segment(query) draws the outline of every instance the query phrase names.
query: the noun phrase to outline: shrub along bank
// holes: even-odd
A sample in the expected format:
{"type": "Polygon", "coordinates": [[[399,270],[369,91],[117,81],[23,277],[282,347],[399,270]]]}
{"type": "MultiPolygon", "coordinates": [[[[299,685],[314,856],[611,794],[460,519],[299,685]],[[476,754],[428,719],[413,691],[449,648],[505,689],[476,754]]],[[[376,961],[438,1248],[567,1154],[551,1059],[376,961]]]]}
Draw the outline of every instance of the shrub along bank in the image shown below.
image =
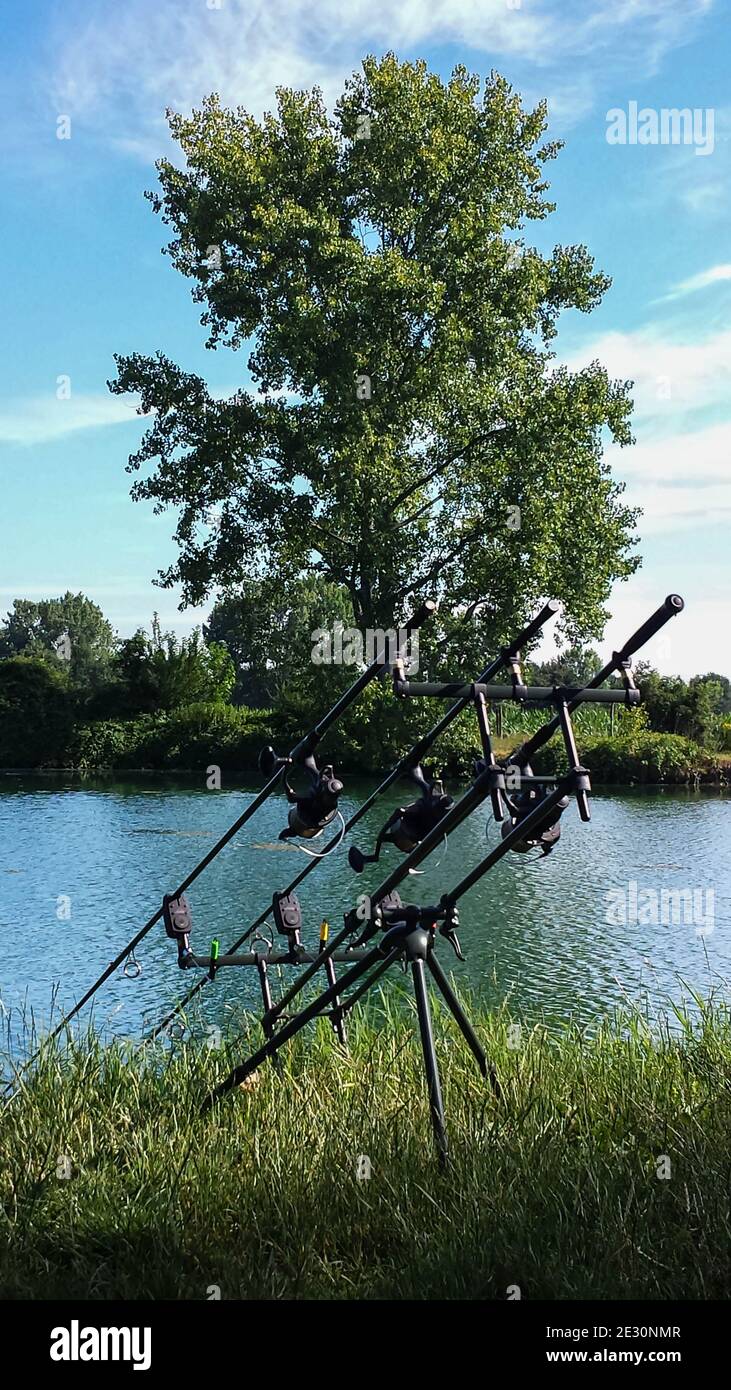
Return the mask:
{"type": "MultiPolygon", "coordinates": [[[[221,702],[200,702],[133,718],[96,720],[75,724],[58,703],[56,690],[34,691],[33,710],[8,709],[0,724],[0,768],[66,768],[86,772],[101,770],[204,770],[213,765],[231,773],[255,771],[260,750],[271,742],[280,753],[288,750],[314,721],[311,709],[293,703],[277,711],[232,706],[221,702]]],[[[597,732],[592,709],[574,715],[581,756],[597,784],[686,783],[723,783],[731,774],[731,754],[713,753],[681,735],[649,731],[640,711],[627,718],[620,716],[615,735],[597,732]]],[[[329,734],[324,749],[341,771],[376,775],[393,764],[407,747],[442,713],[443,705],[434,701],[397,703],[386,686],[374,682],[329,734]]],[[[468,777],[477,746],[474,717],[469,709],[456,719],[434,748],[433,765],[455,777],[468,777]]],[[[517,745],[545,718],[545,711],[526,711],[521,714],[523,728],[496,742],[501,754],[517,745]]],[[[537,757],[535,770],[554,772],[566,765],[561,738],[556,738],[537,757]]]]}

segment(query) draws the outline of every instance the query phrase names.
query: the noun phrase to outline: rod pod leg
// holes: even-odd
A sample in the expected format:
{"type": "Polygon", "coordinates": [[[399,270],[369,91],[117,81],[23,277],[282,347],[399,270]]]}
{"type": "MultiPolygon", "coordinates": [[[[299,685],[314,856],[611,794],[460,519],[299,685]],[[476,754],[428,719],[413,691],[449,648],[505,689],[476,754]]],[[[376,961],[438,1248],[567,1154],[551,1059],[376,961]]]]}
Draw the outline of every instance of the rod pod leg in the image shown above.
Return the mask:
{"type": "Polygon", "coordinates": [[[427,966],[435,982],[476,1061],[482,1076],[487,1077],[488,1069],[486,1056],[472,1027],[464,1012],[458,999],[452,988],[448,978],[442,968],[433,951],[429,951],[426,960],[427,966]]]}
{"type": "Polygon", "coordinates": [[[428,934],[424,929],[417,929],[410,934],[405,943],[406,957],[410,960],[425,1068],[432,1124],[440,1167],[446,1167],[448,1158],[448,1146],[441,1086],[435,1049],[425,972],[425,964],[430,944],[428,934]]]}
{"type": "MultiPolygon", "coordinates": [[[[264,1020],[266,1020],[273,1004],[267,966],[261,952],[256,951],[257,968],[264,1007],[264,1020]]],[[[273,1065],[280,1073],[282,1069],[282,1061],[277,1053],[272,1058],[273,1065]]],[[[273,1035],[273,1029],[264,1021],[263,1026],[266,1039],[270,1040],[273,1035]]]]}

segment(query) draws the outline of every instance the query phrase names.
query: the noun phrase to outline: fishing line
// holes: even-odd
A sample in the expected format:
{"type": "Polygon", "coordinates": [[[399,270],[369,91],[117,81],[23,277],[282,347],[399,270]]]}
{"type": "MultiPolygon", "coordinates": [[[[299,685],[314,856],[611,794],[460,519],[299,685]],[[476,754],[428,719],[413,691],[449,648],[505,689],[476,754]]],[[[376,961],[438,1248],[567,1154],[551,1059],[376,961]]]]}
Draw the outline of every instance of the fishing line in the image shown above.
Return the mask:
{"type": "Polygon", "coordinates": [[[329,845],[321,852],[317,852],[309,850],[303,845],[296,845],[292,847],[312,859],[321,859],[338,848],[342,841],[346,832],[346,825],[342,813],[338,810],[336,814],[338,819],[340,820],[341,828],[338,838],[329,845]]]}

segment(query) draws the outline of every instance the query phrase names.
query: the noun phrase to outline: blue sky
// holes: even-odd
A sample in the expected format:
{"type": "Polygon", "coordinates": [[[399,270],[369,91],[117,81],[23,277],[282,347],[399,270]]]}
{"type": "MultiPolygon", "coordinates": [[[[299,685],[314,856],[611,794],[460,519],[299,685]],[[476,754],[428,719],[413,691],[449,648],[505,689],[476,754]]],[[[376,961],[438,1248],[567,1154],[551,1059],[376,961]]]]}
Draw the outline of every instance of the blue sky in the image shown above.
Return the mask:
{"type": "Polygon", "coordinates": [[[154,159],[170,151],[164,108],[187,110],[211,90],[258,113],[272,104],[274,85],[320,85],[330,104],[364,53],[394,49],[401,58],[423,57],[446,78],[457,61],[484,75],[497,67],[529,102],[547,97],[551,132],[567,145],[548,171],[558,212],[530,234],[537,245],[584,242],[614,284],[594,315],[564,315],[556,345],[559,358],[577,366],[598,357],[614,376],[635,379],[635,448],[612,453],[614,472],[628,484],[628,500],[642,506],[642,571],[613,594],[605,645],[616,642],[672,589],[683,593],[689,609],[647,652],[664,672],[718,670],[731,674],[729,595],[731,582],[731,48],[728,6],[714,0],[357,0],[346,6],[331,0],[130,0],[120,6],[95,0],[32,0],[7,6],[2,18],[2,196],[0,226],[5,261],[3,331],[0,343],[0,475],[3,521],[0,554],[0,614],[18,597],[49,597],[70,588],[92,596],[124,636],[159,611],[165,625],[187,632],[208,610],[178,612],[176,592],[155,589],[153,577],[174,558],[174,514],[155,518],[149,504],[132,504],[125,464],[143,432],[132,405],[106,392],[114,351],[164,352],[223,392],[246,382],[245,353],[207,352],[189,286],[161,254],[166,232],[142,195],[155,184],[154,159]],[[692,144],[607,142],[608,112],[650,109],[698,110],[703,137],[692,144]],[[70,117],[71,138],[57,139],[58,117],[70,117]],[[58,378],[69,378],[69,399],[57,399],[58,378]]]}

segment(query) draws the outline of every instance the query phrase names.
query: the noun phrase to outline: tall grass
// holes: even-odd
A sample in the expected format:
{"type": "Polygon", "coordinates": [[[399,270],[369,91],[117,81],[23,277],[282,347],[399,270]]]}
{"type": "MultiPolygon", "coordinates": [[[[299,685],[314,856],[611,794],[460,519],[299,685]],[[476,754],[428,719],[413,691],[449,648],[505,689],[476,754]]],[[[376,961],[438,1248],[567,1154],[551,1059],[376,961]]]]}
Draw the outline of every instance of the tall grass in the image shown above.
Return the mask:
{"type": "Polygon", "coordinates": [[[0,1114],[0,1298],[150,1298],[231,1299],[506,1299],[518,1288],[523,1298],[723,1298],[731,1292],[731,1022],[725,1010],[702,1005],[694,1021],[680,1013],[679,1031],[652,1036],[640,1015],[619,1015],[589,1036],[574,1027],[557,1036],[540,1027],[517,1034],[506,1011],[479,1013],[477,1028],[500,1077],[501,1096],[486,1085],[442,1012],[436,1025],[451,1143],[451,1164],[443,1174],[434,1160],[419,1049],[411,1017],[400,1006],[385,1016],[383,1000],[352,1019],[349,1053],[337,1048],[327,1023],[285,1048],[280,1072],[269,1066],[202,1118],[200,1100],[248,1046],[240,1032],[219,1050],[183,1045],[105,1046],[93,1032],[45,1050],[35,1069],[21,1077],[0,1114]]]}

